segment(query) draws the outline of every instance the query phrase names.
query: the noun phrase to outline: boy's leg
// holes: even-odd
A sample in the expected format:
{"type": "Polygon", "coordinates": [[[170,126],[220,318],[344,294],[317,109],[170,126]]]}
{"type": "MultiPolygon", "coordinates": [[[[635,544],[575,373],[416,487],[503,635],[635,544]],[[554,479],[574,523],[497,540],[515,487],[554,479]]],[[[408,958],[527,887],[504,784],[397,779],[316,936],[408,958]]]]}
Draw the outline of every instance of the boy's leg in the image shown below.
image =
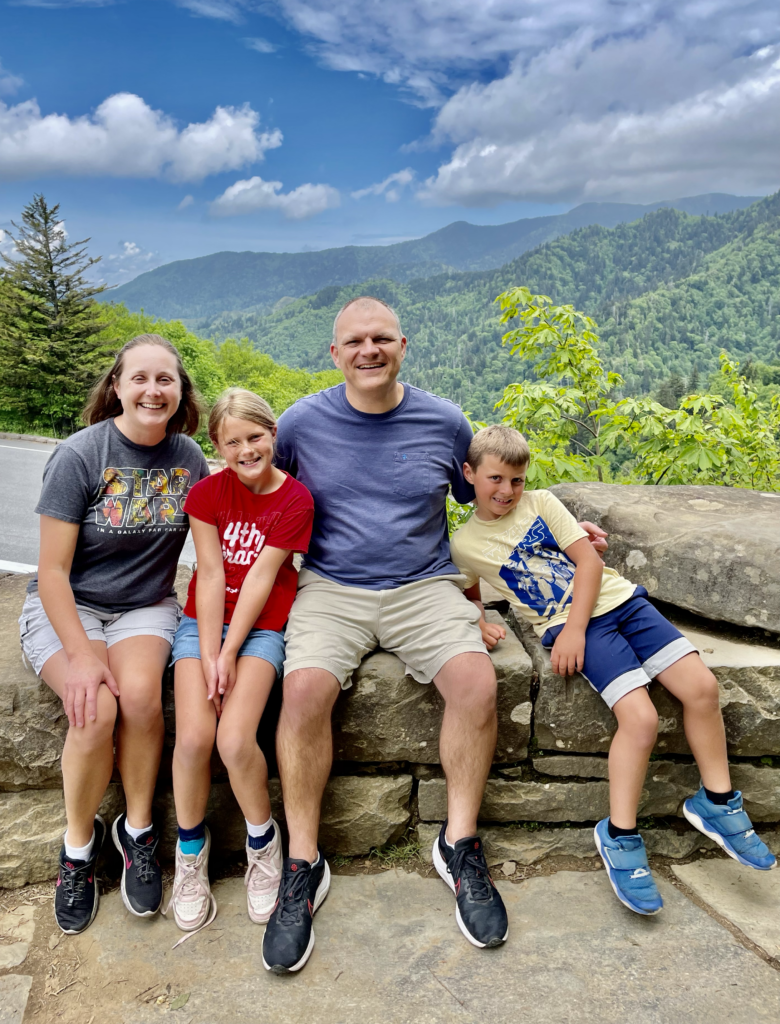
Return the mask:
{"type": "Polygon", "coordinates": [[[657,676],[658,681],[683,704],[685,735],[698,766],[704,787],[714,793],[727,793],[731,791],[724,722],[719,704],[718,682],[712,672],[706,667],[698,654],[690,652],[657,676]]]}
{"type": "Polygon", "coordinates": [[[247,822],[259,825],[267,821],[271,814],[268,792],[268,772],[265,758],[257,742],[257,729],[269,695],[277,676],[276,667],[259,657],[245,656],[238,659],[235,687],[224,704],[222,714],[217,727],[217,747],[221,758],[228,771],[233,792],[247,822]]]}
{"type": "Polygon", "coordinates": [[[649,758],[657,737],[658,715],[644,686],[631,691],[617,701],[612,709],[619,725],[609,750],[610,815],[611,823],[621,829],[636,829],[637,810],[645,780],[649,758]]]}
{"type": "Polygon", "coordinates": [[[211,756],[214,745],[217,719],[213,701],[207,700],[207,688],[199,658],[182,658],[175,663],[175,680],[176,740],[173,758],[173,783],[177,820],[182,829],[195,829],[204,819],[211,783],[211,756]]]}

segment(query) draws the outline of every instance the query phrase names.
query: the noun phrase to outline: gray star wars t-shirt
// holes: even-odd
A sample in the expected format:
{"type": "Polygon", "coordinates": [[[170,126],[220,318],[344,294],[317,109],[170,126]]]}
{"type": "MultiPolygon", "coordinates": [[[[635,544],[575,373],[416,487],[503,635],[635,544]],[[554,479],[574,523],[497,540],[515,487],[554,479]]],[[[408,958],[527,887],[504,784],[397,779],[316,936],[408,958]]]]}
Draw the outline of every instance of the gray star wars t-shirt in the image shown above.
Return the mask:
{"type": "MultiPolygon", "coordinates": [[[[188,517],[182,510],[189,487],[209,475],[209,468],[201,449],[189,436],[174,432],[155,446],[142,446],[129,441],[110,419],[83,429],[57,446],[44,471],[42,493],[34,512],[81,526],[69,578],[77,604],[120,613],[157,603],[172,593],[177,565],[189,528],[188,517]]],[[[37,591],[37,575],[28,588],[31,593],[37,591]]]]}

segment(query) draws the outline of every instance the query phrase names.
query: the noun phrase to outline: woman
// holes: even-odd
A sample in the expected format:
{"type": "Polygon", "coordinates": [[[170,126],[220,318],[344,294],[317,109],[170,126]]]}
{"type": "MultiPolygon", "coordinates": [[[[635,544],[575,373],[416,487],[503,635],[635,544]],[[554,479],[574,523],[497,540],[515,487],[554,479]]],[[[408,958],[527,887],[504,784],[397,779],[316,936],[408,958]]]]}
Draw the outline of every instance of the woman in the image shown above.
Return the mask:
{"type": "Polygon", "coordinates": [[[163,745],[161,686],[180,612],[173,590],[176,568],[189,526],[183,506],[189,487],[210,474],[205,458],[191,436],[198,427],[200,406],[177,350],[160,335],[147,334],[128,341],[95,387],[83,413],[88,426],[59,445],[46,466],[37,512],[41,517],[39,566],[20,617],[22,648],[35,671],[62,698],[70,725],[63,751],[62,766],[67,823],[55,897],[55,917],[61,929],[70,935],[86,929],[97,912],[99,894],[94,868],[107,828],[97,812],[113,772],[116,723],[116,758],[128,808],[112,825],[113,841],[123,855],[122,898],[128,910],[138,917],[155,915],[162,902],[162,877],[156,853],[159,835],[152,821],[152,799],[163,745]]]}

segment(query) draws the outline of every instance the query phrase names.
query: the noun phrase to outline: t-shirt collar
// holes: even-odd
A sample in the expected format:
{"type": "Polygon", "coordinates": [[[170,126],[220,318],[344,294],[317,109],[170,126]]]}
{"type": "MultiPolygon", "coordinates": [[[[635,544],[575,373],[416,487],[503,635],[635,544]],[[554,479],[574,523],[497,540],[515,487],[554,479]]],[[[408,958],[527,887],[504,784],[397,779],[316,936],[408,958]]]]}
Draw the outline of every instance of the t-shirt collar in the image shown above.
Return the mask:
{"type": "Polygon", "coordinates": [[[363,412],[358,410],[349,403],[346,394],[346,384],[340,385],[340,395],[345,411],[357,418],[364,420],[375,422],[380,422],[389,419],[398,414],[406,407],[410,399],[411,393],[411,389],[408,384],[401,382],[404,389],[404,395],[400,403],[392,409],[386,412],[373,414],[363,412]]]}

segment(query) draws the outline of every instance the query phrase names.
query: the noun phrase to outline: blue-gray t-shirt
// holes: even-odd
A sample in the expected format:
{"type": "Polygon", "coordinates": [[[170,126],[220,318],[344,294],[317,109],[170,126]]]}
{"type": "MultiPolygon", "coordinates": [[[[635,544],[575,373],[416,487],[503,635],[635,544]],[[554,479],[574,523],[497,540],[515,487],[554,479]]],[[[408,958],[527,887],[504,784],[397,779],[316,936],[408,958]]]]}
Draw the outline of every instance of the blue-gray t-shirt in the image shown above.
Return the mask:
{"type": "Polygon", "coordinates": [[[313,495],[315,504],[314,528],[304,567],[340,584],[374,590],[391,589],[426,578],[459,573],[450,556],[445,500],[450,486],[457,502],[473,501],[474,491],[461,472],[473,431],[457,404],[404,383],[403,401],[388,413],[369,414],[358,411],[347,400],[344,383],[298,400],[278,420],[277,465],[299,479],[313,495]]]}

